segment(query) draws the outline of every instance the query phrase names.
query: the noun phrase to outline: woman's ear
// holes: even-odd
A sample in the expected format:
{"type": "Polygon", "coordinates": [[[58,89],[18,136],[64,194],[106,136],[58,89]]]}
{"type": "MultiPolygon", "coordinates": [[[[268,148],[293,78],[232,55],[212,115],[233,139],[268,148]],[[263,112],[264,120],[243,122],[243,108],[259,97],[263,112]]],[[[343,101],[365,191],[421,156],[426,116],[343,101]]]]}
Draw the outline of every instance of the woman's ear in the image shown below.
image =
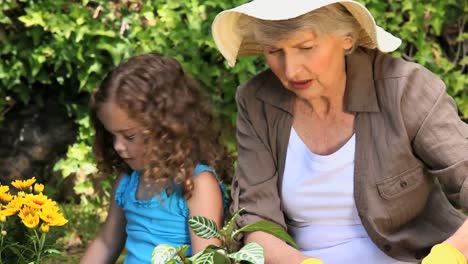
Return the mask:
{"type": "Polygon", "coordinates": [[[354,43],[354,40],[352,36],[348,35],[347,35],[343,37],[342,42],[343,49],[346,51],[350,51],[353,47],[354,43]]]}

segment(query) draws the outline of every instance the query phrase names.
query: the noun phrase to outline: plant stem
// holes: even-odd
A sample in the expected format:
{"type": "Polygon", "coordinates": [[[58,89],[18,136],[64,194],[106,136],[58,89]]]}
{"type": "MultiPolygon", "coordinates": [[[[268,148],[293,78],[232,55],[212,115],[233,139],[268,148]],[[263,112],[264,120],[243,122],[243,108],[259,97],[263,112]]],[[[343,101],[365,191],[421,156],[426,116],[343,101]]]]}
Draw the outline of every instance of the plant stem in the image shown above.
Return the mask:
{"type": "Polygon", "coordinates": [[[189,262],[184,254],[181,254],[179,251],[177,254],[182,262],[184,264],[188,264],[189,262]]]}
{"type": "Polygon", "coordinates": [[[43,247],[45,243],[46,233],[44,232],[42,232],[40,239],[39,237],[36,230],[34,230],[35,235],[39,245],[38,251],[37,249],[36,254],[36,264],[40,264],[41,259],[42,255],[43,247]]]}
{"type": "MultiPolygon", "coordinates": [[[[0,238],[1,236],[0,241],[0,264],[3,264],[2,255],[3,250],[4,236],[2,233],[0,233],[0,238]]],[[[3,232],[4,224],[5,223],[1,223],[0,226],[0,232],[2,232],[3,232]]]]}

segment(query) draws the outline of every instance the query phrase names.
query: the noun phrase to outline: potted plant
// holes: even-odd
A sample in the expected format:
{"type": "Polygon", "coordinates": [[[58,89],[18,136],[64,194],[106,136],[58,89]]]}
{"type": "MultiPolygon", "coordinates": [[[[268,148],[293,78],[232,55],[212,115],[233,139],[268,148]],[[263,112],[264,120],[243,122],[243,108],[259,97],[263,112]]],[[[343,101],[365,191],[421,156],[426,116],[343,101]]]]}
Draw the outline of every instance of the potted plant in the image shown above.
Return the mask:
{"type": "Polygon", "coordinates": [[[240,209],[228,220],[222,229],[218,230],[216,223],[212,220],[202,216],[193,216],[188,219],[189,225],[196,235],[204,239],[217,238],[223,243],[219,246],[211,245],[198,253],[190,257],[185,256],[189,245],[175,246],[161,244],[155,247],[152,256],[152,264],[169,264],[182,263],[187,264],[192,263],[197,264],[201,263],[206,264],[234,264],[239,263],[264,264],[264,252],[262,247],[258,244],[253,242],[249,243],[238,249],[235,239],[239,234],[243,232],[262,231],[273,235],[283,240],[296,247],[297,245],[290,235],[280,226],[268,221],[260,221],[235,229],[234,221],[244,209],[240,209]]]}

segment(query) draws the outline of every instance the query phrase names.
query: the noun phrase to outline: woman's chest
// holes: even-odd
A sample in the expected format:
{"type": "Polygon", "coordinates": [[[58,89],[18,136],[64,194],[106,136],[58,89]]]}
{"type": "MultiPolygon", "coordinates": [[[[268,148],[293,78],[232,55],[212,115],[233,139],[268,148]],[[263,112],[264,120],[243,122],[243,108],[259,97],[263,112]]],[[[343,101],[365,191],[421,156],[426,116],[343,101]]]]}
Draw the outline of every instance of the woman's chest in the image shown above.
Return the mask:
{"type": "Polygon", "coordinates": [[[331,119],[324,120],[307,114],[299,112],[294,114],[293,123],[293,127],[300,138],[311,152],[320,155],[328,155],[334,153],[339,149],[351,138],[354,133],[354,115],[351,114],[341,113],[331,119]]]}

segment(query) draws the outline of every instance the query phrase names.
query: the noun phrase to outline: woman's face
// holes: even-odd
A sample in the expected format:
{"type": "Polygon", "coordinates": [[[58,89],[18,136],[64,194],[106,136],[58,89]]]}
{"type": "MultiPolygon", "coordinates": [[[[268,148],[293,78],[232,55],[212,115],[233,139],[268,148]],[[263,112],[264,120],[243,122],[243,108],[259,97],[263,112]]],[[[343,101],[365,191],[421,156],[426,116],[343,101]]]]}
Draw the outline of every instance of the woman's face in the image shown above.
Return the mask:
{"type": "Polygon", "coordinates": [[[325,34],[317,35],[309,31],[301,31],[293,34],[288,38],[273,45],[264,45],[264,55],[270,68],[283,84],[285,88],[293,92],[298,96],[304,99],[309,100],[322,96],[333,93],[340,81],[344,81],[345,73],[345,63],[344,56],[345,50],[352,48],[352,37],[340,37],[329,34],[325,34]]]}
{"type": "Polygon", "coordinates": [[[118,155],[122,158],[122,160],[135,170],[140,170],[144,168],[144,150],[145,146],[144,141],[144,135],[142,134],[142,130],[138,123],[128,116],[127,113],[111,100],[102,104],[97,113],[99,119],[106,129],[113,137],[113,146],[118,155]]]}

